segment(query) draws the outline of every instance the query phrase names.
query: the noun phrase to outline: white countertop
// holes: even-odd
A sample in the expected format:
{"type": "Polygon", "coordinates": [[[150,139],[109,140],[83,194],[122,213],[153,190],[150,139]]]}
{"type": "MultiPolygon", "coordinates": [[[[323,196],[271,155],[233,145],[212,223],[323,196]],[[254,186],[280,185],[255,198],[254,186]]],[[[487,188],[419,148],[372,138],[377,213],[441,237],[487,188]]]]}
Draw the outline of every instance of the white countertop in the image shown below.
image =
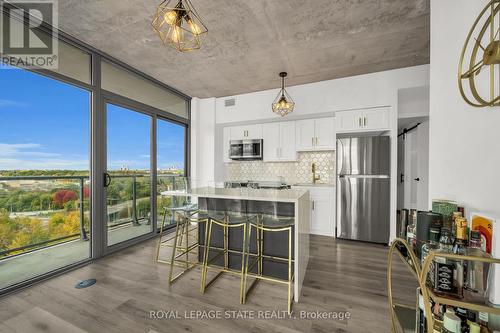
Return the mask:
{"type": "Polygon", "coordinates": [[[166,196],[182,196],[203,197],[212,198],[231,199],[248,200],[263,201],[286,202],[297,202],[299,198],[300,198],[308,193],[308,189],[298,189],[300,188],[282,190],[266,189],[238,188],[225,188],[204,187],[200,188],[195,188],[188,190],[161,191],[161,195],[166,196]]]}

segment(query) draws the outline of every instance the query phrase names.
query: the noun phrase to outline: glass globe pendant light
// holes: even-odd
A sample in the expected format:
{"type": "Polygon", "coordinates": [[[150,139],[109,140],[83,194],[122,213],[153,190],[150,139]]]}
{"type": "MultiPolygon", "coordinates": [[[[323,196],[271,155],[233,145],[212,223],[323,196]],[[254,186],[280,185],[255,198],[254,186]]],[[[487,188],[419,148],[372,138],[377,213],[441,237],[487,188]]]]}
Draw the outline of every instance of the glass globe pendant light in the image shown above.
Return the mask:
{"type": "Polygon", "coordinates": [[[287,115],[292,112],[293,112],[295,104],[290,96],[285,89],[285,83],[284,85],[285,78],[288,74],[286,72],[282,72],[278,75],[282,78],[282,86],[280,91],[272,104],[272,111],[278,114],[283,117],[287,115]]]}
{"type": "Polygon", "coordinates": [[[172,47],[181,52],[184,52],[198,49],[201,47],[200,36],[208,32],[208,30],[189,0],[177,0],[175,7],[172,3],[172,0],[164,0],[157,7],[152,23],[152,27],[165,45],[172,47]]]}

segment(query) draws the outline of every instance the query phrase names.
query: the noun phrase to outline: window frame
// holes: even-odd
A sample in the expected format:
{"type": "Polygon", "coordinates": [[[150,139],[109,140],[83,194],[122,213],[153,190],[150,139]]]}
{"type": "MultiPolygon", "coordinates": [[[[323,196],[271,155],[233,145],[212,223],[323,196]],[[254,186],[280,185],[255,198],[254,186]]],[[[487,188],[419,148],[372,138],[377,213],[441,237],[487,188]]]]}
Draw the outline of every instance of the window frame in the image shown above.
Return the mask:
{"type": "MultiPolygon", "coordinates": [[[[90,228],[92,245],[91,246],[91,254],[88,259],[74,263],[10,286],[0,291],[0,296],[13,292],[25,287],[48,279],[92,262],[99,258],[155,237],[157,233],[156,201],[152,199],[153,232],[107,248],[105,235],[107,222],[106,218],[105,195],[105,190],[103,186],[106,158],[106,150],[102,147],[106,137],[106,103],[121,105],[152,116],[151,137],[151,153],[152,197],[156,195],[157,169],[157,138],[156,134],[157,120],[161,119],[185,126],[184,168],[185,176],[190,177],[191,145],[191,97],[168,85],[144,73],[106,53],[58,29],[58,40],[82,51],[90,55],[90,84],[56,72],[44,69],[19,69],[28,71],[90,91],[91,100],[89,113],[90,117],[90,138],[89,175],[91,186],[90,214],[91,218],[90,228]],[[187,118],[182,117],[112,92],[101,89],[101,64],[102,60],[138,76],[185,100],[187,118]]],[[[52,27],[45,22],[35,29],[52,35],[52,27]]],[[[3,6],[10,9],[18,7],[10,3],[4,3],[3,6]]],[[[3,10],[0,9],[0,14],[4,15],[3,10]]],[[[9,12],[4,14],[9,16],[9,12]]]]}

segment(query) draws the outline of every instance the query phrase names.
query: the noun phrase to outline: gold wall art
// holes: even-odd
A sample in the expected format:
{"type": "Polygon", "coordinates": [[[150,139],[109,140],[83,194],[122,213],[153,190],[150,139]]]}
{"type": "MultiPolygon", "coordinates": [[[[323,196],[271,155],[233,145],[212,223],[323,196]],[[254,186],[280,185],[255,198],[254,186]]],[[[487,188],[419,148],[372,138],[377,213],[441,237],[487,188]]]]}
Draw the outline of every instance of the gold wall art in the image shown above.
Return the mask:
{"type": "Polygon", "coordinates": [[[462,50],[459,63],[458,76],[459,89],[462,96],[467,103],[475,107],[496,106],[500,106],[500,17],[499,13],[500,7],[500,0],[492,0],[488,4],[481,12],[475,21],[468,34],[462,50]]]}

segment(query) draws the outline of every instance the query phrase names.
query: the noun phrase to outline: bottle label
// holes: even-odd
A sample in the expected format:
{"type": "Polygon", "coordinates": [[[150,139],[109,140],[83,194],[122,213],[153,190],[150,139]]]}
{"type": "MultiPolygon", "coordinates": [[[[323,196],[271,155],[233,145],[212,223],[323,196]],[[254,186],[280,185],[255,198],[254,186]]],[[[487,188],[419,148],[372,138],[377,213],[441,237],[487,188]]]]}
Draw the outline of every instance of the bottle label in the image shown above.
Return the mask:
{"type": "Polygon", "coordinates": [[[479,312],[478,317],[480,321],[484,322],[488,322],[489,320],[489,314],[486,312],[479,312]]]}

